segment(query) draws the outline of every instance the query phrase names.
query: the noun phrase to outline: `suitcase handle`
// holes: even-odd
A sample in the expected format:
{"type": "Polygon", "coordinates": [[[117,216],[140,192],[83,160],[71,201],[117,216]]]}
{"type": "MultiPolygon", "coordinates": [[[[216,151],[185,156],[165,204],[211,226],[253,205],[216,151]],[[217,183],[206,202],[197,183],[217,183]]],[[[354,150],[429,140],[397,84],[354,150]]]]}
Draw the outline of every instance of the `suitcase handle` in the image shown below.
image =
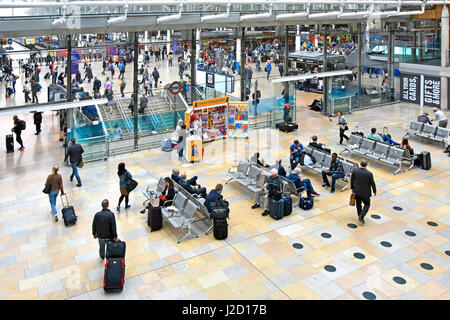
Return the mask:
{"type": "MultiPolygon", "coordinates": [[[[66,199],[67,206],[70,206],[67,196],[66,192],[64,195],[66,199]]],[[[66,207],[64,206],[63,195],[62,194],[60,195],[63,207],[66,207]]]]}

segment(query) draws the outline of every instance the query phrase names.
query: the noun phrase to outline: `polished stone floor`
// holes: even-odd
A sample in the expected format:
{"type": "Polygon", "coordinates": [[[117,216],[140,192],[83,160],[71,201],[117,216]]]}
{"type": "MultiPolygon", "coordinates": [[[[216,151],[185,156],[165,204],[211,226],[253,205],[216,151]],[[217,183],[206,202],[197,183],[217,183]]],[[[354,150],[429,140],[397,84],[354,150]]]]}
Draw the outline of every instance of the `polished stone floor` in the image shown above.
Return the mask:
{"type": "MultiPolygon", "coordinates": [[[[179,162],[174,152],[168,153],[155,149],[112,157],[107,160],[88,163],[80,171],[84,187],[78,188],[69,179],[71,168],[63,165],[63,153],[58,132],[58,117],[45,112],[42,133],[35,137],[31,114],[26,116],[27,128],[23,136],[26,149],[20,152],[6,154],[4,143],[0,144],[0,184],[3,188],[0,203],[0,299],[365,299],[450,299],[450,204],[448,193],[450,178],[450,159],[442,153],[443,147],[414,138],[409,139],[416,152],[431,151],[433,168],[427,171],[416,168],[394,176],[392,167],[369,161],[369,168],[374,174],[378,189],[364,226],[358,222],[355,209],[348,206],[349,190],[332,194],[322,188],[320,175],[306,168],[303,172],[320,194],[312,210],[305,211],[297,207],[290,216],[276,222],[269,216],[261,217],[262,209],[252,210],[253,196],[235,182],[226,183],[223,194],[231,206],[228,238],[223,241],[215,240],[212,233],[176,244],[182,233],[165,222],[162,230],[150,233],[143,215],[139,214],[144,198],[142,193],[148,185],[154,186],[159,176],[168,176],[173,167],[180,167],[190,175],[199,175],[199,183],[210,189],[227,180],[226,170],[238,160],[250,156],[257,150],[271,164],[278,157],[287,159],[289,146],[295,138],[306,144],[314,133],[334,151],[339,151],[337,121],[300,107],[296,110],[300,129],[288,134],[269,129],[252,131],[248,140],[217,141],[205,146],[206,161],[195,165],[179,162]],[[111,208],[115,208],[120,194],[116,166],[122,161],[140,184],[131,195],[131,208],[116,215],[119,238],[127,242],[125,287],[121,293],[105,294],[102,287],[104,263],[98,256],[98,243],[91,235],[91,222],[104,197],[110,200],[111,208]],[[52,219],[48,197],[41,192],[47,175],[55,163],[60,166],[66,192],[79,217],[77,225],[66,228],[61,220],[56,223],[52,219]],[[393,210],[394,206],[402,207],[401,211],[393,210]]],[[[351,131],[357,125],[367,134],[370,128],[387,126],[395,140],[400,140],[406,125],[423,110],[413,105],[398,104],[356,112],[346,117],[351,131]]],[[[12,119],[2,117],[0,124],[2,137],[12,128],[12,119]]],[[[360,157],[345,155],[349,159],[359,161],[360,157]]],[[[60,213],[61,203],[58,198],[57,208],[60,213]]]]}

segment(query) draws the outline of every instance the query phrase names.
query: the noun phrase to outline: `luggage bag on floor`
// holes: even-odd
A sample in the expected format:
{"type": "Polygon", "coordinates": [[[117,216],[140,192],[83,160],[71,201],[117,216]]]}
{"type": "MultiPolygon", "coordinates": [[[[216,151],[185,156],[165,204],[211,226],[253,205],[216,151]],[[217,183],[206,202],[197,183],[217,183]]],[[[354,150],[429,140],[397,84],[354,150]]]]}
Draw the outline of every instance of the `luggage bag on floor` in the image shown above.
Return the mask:
{"type": "Polygon", "coordinates": [[[125,258],[126,248],[126,243],[123,241],[118,240],[120,241],[113,241],[107,242],[106,249],[106,257],[107,259],[116,258],[125,258]]]}
{"type": "Polygon", "coordinates": [[[171,139],[165,139],[161,141],[161,144],[162,150],[167,152],[172,151],[172,143],[171,139]]]}
{"type": "Polygon", "coordinates": [[[62,210],[62,214],[65,226],[67,227],[68,226],[75,225],[77,221],[77,217],[74,210],[73,206],[70,205],[66,194],[65,195],[67,206],[64,205],[63,195],[61,195],[61,199],[63,206],[62,210]]]}
{"type": "Polygon", "coordinates": [[[424,151],[422,152],[421,153],[421,169],[428,170],[432,169],[431,168],[431,156],[430,152],[424,151]]]}
{"type": "Polygon", "coordinates": [[[14,138],[12,134],[8,134],[7,136],[6,134],[6,149],[7,153],[14,152],[14,138]]]}
{"type": "Polygon", "coordinates": [[[291,132],[297,129],[298,129],[298,124],[294,123],[289,123],[287,126],[283,123],[278,123],[280,124],[276,124],[276,128],[279,129],[279,130],[288,133],[286,132],[291,132]]]}
{"type": "Polygon", "coordinates": [[[287,216],[291,214],[292,212],[292,199],[289,194],[285,194],[283,195],[284,205],[284,216],[287,216]]]}
{"type": "Polygon", "coordinates": [[[44,75],[44,79],[49,79],[51,75],[50,72],[48,72],[44,75]]]}
{"type": "Polygon", "coordinates": [[[125,270],[125,259],[121,258],[113,258],[106,260],[104,276],[104,291],[116,289],[122,290],[123,289],[125,270]]]}
{"type": "Polygon", "coordinates": [[[217,218],[213,220],[213,232],[215,239],[220,240],[226,239],[228,235],[228,226],[227,222],[225,218],[221,218],[217,219],[217,218]]]}
{"type": "Polygon", "coordinates": [[[159,207],[150,207],[148,211],[148,222],[147,220],[148,225],[151,229],[151,232],[156,231],[162,228],[162,216],[161,207],[157,206],[159,207]]]}
{"type": "Polygon", "coordinates": [[[300,199],[299,206],[304,210],[308,210],[312,208],[313,208],[314,202],[314,198],[310,197],[309,198],[305,198],[301,197],[300,199]]]}
{"type": "Polygon", "coordinates": [[[269,198],[269,209],[270,215],[273,219],[278,220],[283,218],[284,214],[284,199],[276,200],[269,198]]]}

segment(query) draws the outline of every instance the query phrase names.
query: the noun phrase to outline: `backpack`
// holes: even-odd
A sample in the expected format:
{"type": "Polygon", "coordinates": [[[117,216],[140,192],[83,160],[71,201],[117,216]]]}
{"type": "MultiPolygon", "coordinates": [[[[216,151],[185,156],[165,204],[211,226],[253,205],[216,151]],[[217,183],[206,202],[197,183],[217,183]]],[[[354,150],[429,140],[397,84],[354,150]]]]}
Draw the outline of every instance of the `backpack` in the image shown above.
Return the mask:
{"type": "Polygon", "coordinates": [[[282,197],[282,193],[278,188],[276,185],[272,184],[268,184],[268,197],[274,200],[280,200],[282,197]]]}
{"type": "Polygon", "coordinates": [[[301,197],[300,200],[299,206],[304,210],[308,210],[312,208],[313,208],[314,202],[314,198],[310,197],[309,198],[305,198],[301,197]]]}
{"type": "Polygon", "coordinates": [[[23,120],[19,120],[18,122],[18,126],[21,130],[25,130],[26,128],[26,122],[23,120]]]}

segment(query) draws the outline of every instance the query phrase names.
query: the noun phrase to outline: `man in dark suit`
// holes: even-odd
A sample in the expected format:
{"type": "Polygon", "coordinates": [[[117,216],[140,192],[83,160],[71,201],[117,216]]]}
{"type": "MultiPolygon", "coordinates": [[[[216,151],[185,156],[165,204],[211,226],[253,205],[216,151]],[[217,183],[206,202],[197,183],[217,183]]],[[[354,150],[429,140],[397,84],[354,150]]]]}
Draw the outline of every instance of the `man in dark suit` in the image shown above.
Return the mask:
{"type": "Polygon", "coordinates": [[[354,168],[351,175],[351,187],[352,191],[355,195],[355,199],[357,210],[359,220],[364,224],[364,218],[368,211],[370,206],[370,198],[372,195],[372,189],[373,191],[373,195],[376,196],[376,187],[372,173],[366,169],[367,165],[368,164],[366,160],[362,160],[359,168],[354,168]],[[364,207],[360,206],[362,201],[364,203],[364,207]]]}

